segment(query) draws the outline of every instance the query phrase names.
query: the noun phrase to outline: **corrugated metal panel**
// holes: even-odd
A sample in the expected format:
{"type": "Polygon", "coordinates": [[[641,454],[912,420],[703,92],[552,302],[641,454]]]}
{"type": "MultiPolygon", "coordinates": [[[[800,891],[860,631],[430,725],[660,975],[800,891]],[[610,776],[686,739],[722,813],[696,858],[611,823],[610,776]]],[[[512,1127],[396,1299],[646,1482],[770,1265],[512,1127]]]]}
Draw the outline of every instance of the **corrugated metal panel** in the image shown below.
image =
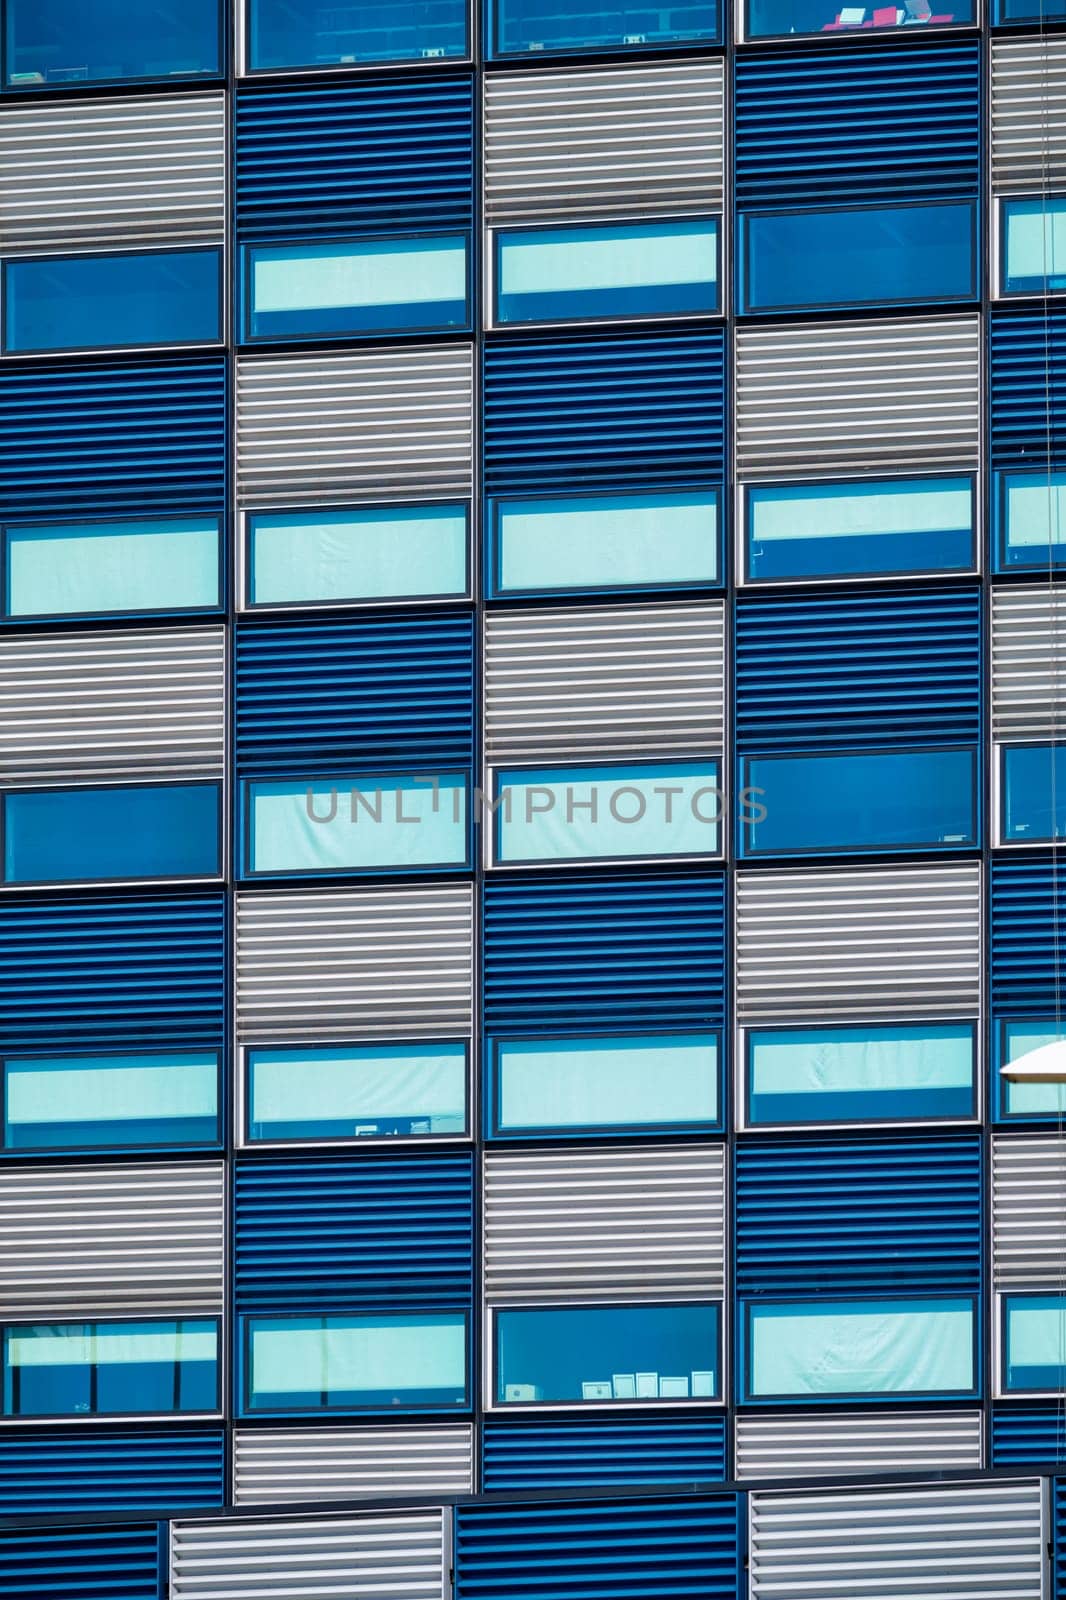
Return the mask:
{"type": "Polygon", "coordinates": [[[753,480],[842,475],[871,471],[954,470],[978,467],[980,414],[980,321],[976,315],[739,328],[736,337],[736,453],[738,474],[753,480]]]}
{"type": "Polygon", "coordinates": [[[150,1315],[220,1311],[223,1293],[224,1163],[218,1162],[67,1167],[18,1167],[0,1171],[0,1315],[10,1318],[79,1319],[110,1314],[150,1315]]]}
{"type": "Polygon", "coordinates": [[[992,311],[989,320],[991,456],[992,466],[1036,465],[1066,454],[1066,307],[1053,306],[1046,309],[1018,311],[1013,308],[992,311]]]}
{"type": "Polygon", "coordinates": [[[240,88],[236,94],[235,205],[238,237],[242,242],[447,228],[470,228],[473,215],[473,79],[470,74],[442,75],[436,72],[416,80],[269,89],[240,88]]]}
{"type": "Polygon", "coordinates": [[[1049,855],[1025,853],[1023,857],[992,860],[990,869],[992,1013],[1001,1018],[1055,1016],[1066,981],[1066,864],[1049,855]]]}
{"type": "Polygon", "coordinates": [[[185,1509],[222,1505],[225,1498],[224,1471],[224,1437],[222,1428],[187,1430],[173,1423],[164,1429],[115,1433],[94,1429],[41,1435],[7,1433],[0,1451],[0,1517],[112,1511],[166,1514],[185,1509]]]}
{"type": "Polygon", "coordinates": [[[1066,1145],[1053,1135],[1021,1138],[999,1134],[992,1138],[992,1257],[994,1286],[998,1289],[1061,1288],[1066,1241],[1066,1145]]]}
{"type": "Polygon", "coordinates": [[[820,1600],[853,1600],[858,1595],[894,1600],[900,1597],[957,1596],[959,1600],[1042,1600],[1044,1566],[1040,1480],[999,1480],[994,1483],[791,1495],[755,1492],[750,1499],[750,1575],[752,1600],[809,1600],[814,1592],[820,1600]]]}
{"type": "Polygon", "coordinates": [[[247,355],[237,359],[236,463],[238,500],[244,505],[283,506],[306,502],[330,503],[468,497],[472,492],[473,347],[454,344],[263,358],[247,355]]]}
{"type": "Polygon", "coordinates": [[[724,332],[714,327],[691,333],[535,340],[514,337],[486,344],[484,358],[484,453],[487,494],[545,494],[598,487],[647,489],[659,483],[721,484],[724,471],[724,332]]]}
{"type": "Polygon", "coordinates": [[[976,862],[933,866],[740,873],[737,878],[736,996],[738,1021],[745,1023],[847,1018],[973,1017],[980,1005],[981,945],[980,870],[976,862]]]}
{"type": "Polygon", "coordinates": [[[0,237],[5,255],[133,247],[192,241],[221,241],[224,234],[225,188],[225,95],[218,92],[52,101],[7,105],[0,127],[0,237]]]}
{"type": "Polygon", "coordinates": [[[471,1152],[393,1157],[357,1153],[340,1158],[240,1159],[234,1166],[234,1292],[238,1312],[275,1311],[321,1306],[334,1310],[379,1306],[440,1308],[468,1303],[472,1294],[474,1178],[471,1152]]]}
{"type": "Polygon", "coordinates": [[[999,1468],[1066,1465],[1066,1414],[1061,1405],[1044,1403],[1035,1405],[1007,1403],[993,1403],[990,1424],[991,1466],[999,1468]]]}
{"type": "Polygon", "coordinates": [[[225,630],[220,627],[17,635],[0,638],[0,782],[10,785],[53,784],[185,776],[221,777],[224,751],[225,630]]]}
{"type": "Polygon", "coordinates": [[[954,589],[908,594],[892,591],[807,596],[802,604],[773,597],[738,596],[736,616],[736,739],[738,751],[877,747],[893,741],[921,742],[977,741],[980,735],[981,628],[979,592],[954,589]]]}
{"type": "Polygon", "coordinates": [[[473,1492],[473,1426],[467,1423],[432,1427],[396,1426],[383,1428],[237,1429],[234,1434],[234,1498],[237,1505],[367,1497],[458,1495],[473,1492]]]}
{"type": "Polygon", "coordinates": [[[979,180],[980,48],[977,39],[947,44],[914,44],[903,55],[895,42],[871,48],[841,50],[838,44],[802,52],[791,49],[735,57],[736,200],[738,207],[807,206],[821,202],[904,201],[926,197],[977,197],[979,180]],[[920,123],[929,140],[899,140],[899,128],[920,123]]]}
{"type": "Polygon", "coordinates": [[[617,1600],[622,1595],[659,1600],[690,1594],[705,1600],[736,1600],[740,1575],[740,1505],[737,1495],[681,1500],[653,1499],[507,1505],[487,1504],[459,1507],[456,1519],[455,1600],[617,1600]]]}
{"type": "Polygon", "coordinates": [[[714,60],[496,74],[485,76],[485,219],[491,223],[643,215],[667,211],[674,214],[720,212],[723,204],[723,62],[714,60]]]}
{"type": "Polygon", "coordinates": [[[226,363],[213,356],[207,360],[4,370],[0,375],[0,504],[7,520],[129,513],[223,511],[226,497],[226,363]]]}
{"type": "Polygon", "coordinates": [[[982,1466],[982,1421],[980,1411],[911,1411],[894,1408],[880,1412],[840,1414],[770,1415],[738,1413],[736,1417],[736,1479],[796,1478],[906,1472],[961,1471],[982,1466]]]}
{"type": "Polygon", "coordinates": [[[237,894],[237,1031],[243,1041],[274,1042],[465,1036],[471,1029],[473,966],[473,902],[470,884],[392,889],[237,894]]]}
{"type": "Polygon", "coordinates": [[[735,1160],[735,1274],[737,1295],[926,1291],[978,1294],[981,1286],[982,1242],[982,1145],[978,1134],[955,1137],[799,1142],[781,1139],[737,1145],[735,1160]]]}
{"type": "Polygon", "coordinates": [[[720,752],[722,744],[724,677],[724,605],[719,600],[705,603],[611,608],[591,607],[487,613],[485,619],[485,754],[490,760],[549,759],[553,756],[591,760],[698,751],[720,752]]]}
{"type": "Polygon", "coordinates": [[[115,1523],[102,1527],[75,1527],[0,1533],[0,1597],[4,1600],[28,1600],[49,1596],[70,1600],[157,1600],[162,1584],[160,1528],[155,1524],[127,1525],[115,1523]]]}
{"type": "Polygon", "coordinates": [[[725,1478],[725,1419],[723,1415],[684,1416],[675,1412],[666,1418],[632,1417],[621,1420],[601,1416],[594,1421],[564,1418],[543,1419],[486,1417],[482,1425],[482,1471],[484,1492],[615,1486],[675,1485],[708,1482],[725,1478]]]}
{"type": "Polygon", "coordinates": [[[724,1021],[724,874],[709,872],[701,876],[598,879],[564,878],[525,882],[486,881],[484,892],[484,1017],[487,1031],[543,1033],[670,1026],[721,1027],[724,1021]]]}
{"type": "Polygon", "coordinates": [[[1060,191],[1066,183],[1066,39],[1035,37],[994,38],[991,43],[991,132],[990,155],[993,193],[1060,191]]]}
{"type": "Polygon", "coordinates": [[[1066,1600],[1066,1482],[1059,1478],[1051,1481],[1049,1488],[1051,1503],[1054,1600],[1066,1600]]]}
{"type": "Polygon", "coordinates": [[[184,897],[56,901],[33,904],[6,903],[0,923],[0,1051],[38,1050],[50,1052],[101,1047],[163,1048],[174,1044],[218,1049],[223,1041],[225,958],[223,893],[184,897]]]}
{"type": "Polygon", "coordinates": [[[1066,593],[1043,584],[992,588],[992,718],[994,740],[1058,740],[1066,729],[1066,593]]]}
{"type": "Polygon", "coordinates": [[[724,1146],[620,1147],[610,1149],[487,1153],[484,1160],[484,1292],[488,1301],[533,1300],[539,1303],[606,1300],[718,1297],[724,1293],[724,1146]]]}
{"type": "Polygon", "coordinates": [[[473,761],[474,632],[472,616],[393,612],[389,616],[334,623],[245,625],[237,627],[235,654],[237,766],[241,774],[285,771],[303,775],[317,772],[354,773],[403,763],[438,772],[473,761]]]}
{"type": "Polygon", "coordinates": [[[443,1600],[447,1570],[447,1522],[443,1511],[437,1509],[407,1513],[262,1521],[234,1520],[203,1523],[171,1523],[170,1600],[224,1600],[224,1596],[247,1600],[310,1600],[327,1596],[353,1600],[443,1600]]]}

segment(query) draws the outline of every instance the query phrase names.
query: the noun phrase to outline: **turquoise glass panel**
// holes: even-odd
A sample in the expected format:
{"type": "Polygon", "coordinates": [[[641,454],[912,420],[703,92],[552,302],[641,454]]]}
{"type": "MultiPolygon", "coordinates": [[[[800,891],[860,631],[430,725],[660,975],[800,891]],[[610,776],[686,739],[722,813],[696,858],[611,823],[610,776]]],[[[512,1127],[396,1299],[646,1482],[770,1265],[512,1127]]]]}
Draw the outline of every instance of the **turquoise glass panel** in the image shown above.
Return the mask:
{"type": "Polygon", "coordinates": [[[502,1310],[495,1313],[495,1400],[497,1405],[618,1403],[711,1400],[720,1396],[720,1313],[716,1303],[659,1305],[618,1305],[502,1310]]]}
{"type": "Polygon", "coordinates": [[[309,873],[351,871],[400,871],[414,868],[461,866],[468,860],[467,778],[452,773],[432,780],[390,776],[354,777],[248,783],[246,787],[247,873],[309,873]]]}
{"type": "Polygon", "coordinates": [[[1066,1391],[1066,1295],[1006,1295],[1003,1301],[1004,1333],[1004,1362],[1003,1389],[1005,1393],[1066,1391]]]}
{"type": "MultiPolygon", "coordinates": [[[[1002,1078],[998,1070],[994,1074],[1000,1095],[1001,1116],[1008,1117],[1066,1117],[1066,1085],[1013,1083],[1002,1078]]],[[[997,1068],[1048,1044],[1066,1039],[1066,1027],[1057,1027],[1054,1018],[1006,1022],[1000,1024],[997,1068]]]]}
{"type": "Polygon", "coordinates": [[[1006,199],[1001,202],[1002,288],[1005,294],[1042,293],[1066,289],[1066,196],[1043,199],[1006,199]]]}
{"type": "Polygon", "coordinates": [[[1040,842],[1066,838],[1066,744],[1042,745],[1006,746],[1001,750],[1002,770],[1003,841],[1040,842]]]}
{"type": "Polygon", "coordinates": [[[976,1392],[974,1343],[975,1309],[972,1299],[949,1299],[749,1304],[746,1308],[746,1400],[910,1394],[970,1396],[976,1392]]]}
{"type": "Polygon", "coordinates": [[[495,1133],[518,1135],[540,1131],[639,1130],[714,1124],[719,1115],[719,1043],[716,1033],[557,1039],[498,1040],[493,1050],[495,1133]]]}
{"type": "Polygon", "coordinates": [[[659,10],[637,5],[620,7],[611,0],[531,0],[494,0],[491,10],[493,25],[493,54],[497,56],[549,51],[570,52],[591,49],[613,50],[622,47],[666,46],[691,41],[715,41],[719,36],[717,0],[698,0],[659,10]]]}
{"type": "Polygon", "coordinates": [[[9,617],[72,616],[117,612],[128,613],[213,608],[220,604],[219,525],[213,517],[73,525],[9,527],[4,531],[4,611],[9,617]]]}
{"type": "Polygon", "coordinates": [[[846,39],[857,31],[863,39],[869,38],[871,30],[878,36],[908,33],[913,36],[915,30],[965,24],[974,22],[973,0],[953,0],[939,9],[937,0],[905,0],[899,5],[842,5],[840,0],[746,0],[745,37],[752,39],[782,37],[800,34],[815,34],[846,39]]]}
{"type": "Polygon", "coordinates": [[[354,241],[245,248],[246,338],[335,336],[454,328],[467,326],[467,241],[464,235],[450,237],[354,241]]]}
{"type": "Polygon", "coordinates": [[[252,605],[289,605],[415,597],[460,596],[467,592],[467,511],[463,505],[408,508],[297,512],[250,516],[248,520],[250,567],[249,598],[252,605]]]}
{"type": "Polygon", "coordinates": [[[390,4],[360,0],[348,5],[324,6],[317,0],[248,0],[249,64],[252,70],[320,67],[464,56],[467,52],[467,0],[438,0],[430,6],[423,0],[393,0],[390,4]]]}
{"type": "Polygon", "coordinates": [[[6,1059],[0,1066],[4,1081],[3,1114],[4,1148],[12,1151],[65,1148],[197,1144],[218,1140],[218,1060],[214,1054],[167,1054],[39,1059],[6,1059]]]}
{"type": "Polygon", "coordinates": [[[142,79],[164,79],[221,72],[221,24],[219,0],[140,0],[133,6],[126,0],[5,0],[6,85],[19,91],[38,87],[77,86],[85,83],[142,79]]]}
{"type": "Polygon", "coordinates": [[[713,219],[691,221],[499,231],[495,235],[495,317],[500,324],[714,313],[718,308],[718,223],[713,219]]]}
{"type": "Polygon", "coordinates": [[[207,1319],[166,1320],[11,1326],[3,1330],[4,1370],[4,1415],[11,1417],[62,1417],[212,1412],[218,1409],[218,1323],[207,1319]]]}
{"type": "Polygon", "coordinates": [[[245,1404],[248,1412],[456,1407],[467,1404],[467,1325],[463,1313],[431,1313],[407,1316],[352,1316],[332,1315],[292,1318],[246,1318],[245,1369],[245,1404]]]}
{"type": "Polygon", "coordinates": [[[12,791],[3,797],[5,883],[34,883],[213,876],[220,871],[219,785],[211,783],[68,790],[12,791]]]}
{"type": "Polygon", "coordinates": [[[967,1024],[923,1024],[902,1026],[824,1027],[750,1030],[747,1035],[747,1120],[751,1125],[814,1124],[871,1120],[925,1120],[974,1117],[976,1110],[974,1026],[967,1024]]]}
{"type": "Polygon", "coordinates": [[[718,852],[721,797],[717,762],[653,763],[625,766],[501,770],[496,775],[496,852],[499,862],[608,859],[708,855],[718,852]]]}
{"type": "Polygon", "coordinates": [[[1032,568],[1045,572],[1051,567],[1059,567],[1066,559],[1066,471],[1047,469],[1042,471],[996,472],[996,564],[999,571],[1032,568]]]}
{"type": "Polygon", "coordinates": [[[248,1087],[248,1135],[251,1140],[353,1139],[358,1137],[457,1135],[466,1130],[467,1048],[461,1041],[319,1049],[250,1050],[247,1057],[248,1087]]]}
{"type": "Polygon", "coordinates": [[[10,261],[4,264],[4,349],[11,353],[190,344],[217,341],[221,336],[221,250],[211,249],[10,261]]]}

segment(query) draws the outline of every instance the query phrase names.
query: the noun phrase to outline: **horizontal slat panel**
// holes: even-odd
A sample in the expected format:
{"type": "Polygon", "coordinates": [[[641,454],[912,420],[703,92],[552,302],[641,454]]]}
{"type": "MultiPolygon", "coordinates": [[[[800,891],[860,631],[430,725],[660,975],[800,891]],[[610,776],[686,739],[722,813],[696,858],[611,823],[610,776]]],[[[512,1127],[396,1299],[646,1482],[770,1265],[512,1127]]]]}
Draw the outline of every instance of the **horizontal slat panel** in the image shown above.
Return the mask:
{"type": "Polygon", "coordinates": [[[1013,860],[993,859],[991,866],[991,958],[992,1012],[997,1018],[1054,1016],[1060,1007],[1066,981],[1066,863],[1048,855],[1027,853],[1013,860]]]}
{"type": "Polygon", "coordinates": [[[982,1428],[980,1411],[909,1411],[892,1408],[887,1411],[838,1415],[814,1412],[803,1415],[738,1414],[736,1418],[736,1475],[738,1479],[805,1478],[830,1475],[845,1477],[863,1474],[964,1470],[982,1465],[982,1428]]]}
{"type": "Polygon", "coordinates": [[[114,1523],[98,1528],[79,1526],[0,1533],[0,1600],[25,1600],[48,1597],[64,1600],[158,1600],[162,1575],[160,1530],[156,1524],[130,1525],[114,1523]]]}
{"type": "Polygon", "coordinates": [[[556,1417],[546,1421],[527,1418],[486,1417],[482,1426],[483,1487],[486,1492],[585,1487],[692,1484],[725,1478],[725,1418],[721,1415],[686,1416],[675,1412],[664,1418],[649,1416],[618,1419],[599,1417],[594,1421],[556,1417]]]}
{"type": "Polygon", "coordinates": [[[169,1514],[177,1511],[221,1505],[225,1498],[223,1428],[187,1430],[172,1424],[165,1428],[131,1432],[72,1431],[42,1435],[8,1434],[0,1451],[0,1516],[32,1516],[100,1511],[169,1514]]]}
{"type": "Polygon", "coordinates": [[[992,1253],[994,1287],[1004,1289],[1044,1288],[1061,1290],[1066,1239],[1066,1146],[1053,1135],[1019,1138],[1001,1134],[992,1136],[992,1253]]]}
{"type": "Polygon", "coordinates": [[[991,1415],[991,1466],[1000,1468],[1048,1466],[1063,1467],[1066,1463],[1066,1414],[1059,1403],[1017,1404],[993,1403],[991,1415]]]}
{"type": "Polygon", "coordinates": [[[993,193],[1054,193],[1066,186],[1066,40],[1060,37],[1040,38],[1032,37],[992,39],[991,47],[991,169],[993,193]]]}
{"type": "Polygon", "coordinates": [[[1058,740],[1066,726],[1066,594],[1045,584],[992,588],[992,710],[994,740],[1058,740]]]}
{"type": "Polygon", "coordinates": [[[457,1495],[473,1492],[473,1428],[469,1423],[434,1427],[396,1426],[380,1428],[236,1429],[234,1435],[234,1498],[239,1505],[367,1497],[457,1495]]]}
{"type": "Polygon", "coordinates": [[[991,430],[990,437],[992,466],[1040,466],[1066,453],[1066,307],[1050,306],[1039,310],[995,309],[989,317],[991,430]]]}

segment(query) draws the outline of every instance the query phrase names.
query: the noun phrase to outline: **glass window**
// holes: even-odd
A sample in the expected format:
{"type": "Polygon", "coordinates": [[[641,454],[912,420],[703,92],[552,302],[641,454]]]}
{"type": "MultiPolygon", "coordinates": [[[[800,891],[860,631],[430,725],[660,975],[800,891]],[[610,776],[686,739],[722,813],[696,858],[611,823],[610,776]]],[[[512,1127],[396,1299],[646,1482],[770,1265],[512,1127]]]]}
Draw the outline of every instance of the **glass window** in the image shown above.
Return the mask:
{"type": "Polygon", "coordinates": [[[385,6],[364,0],[357,3],[323,6],[319,0],[248,0],[249,66],[252,71],[305,67],[309,68],[440,57],[463,57],[468,53],[466,0],[437,0],[431,5],[422,0],[395,0],[385,6]]]}
{"type": "Polygon", "coordinates": [[[493,1045],[492,1134],[518,1136],[546,1131],[558,1133],[640,1131],[715,1125],[719,1115],[719,1042],[716,1033],[585,1038],[496,1040],[493,1045]]]}
{"type": "Polygon", "coordinates": [[[966,24],[974,21],[973,0],[956,0],[949,10],[934,10],[935,0],[904,0],[902,5],[842,6],[839,0],[746,0],[746,37],[750,39],[780,37],[795,34],[818,34],[830,32],[846,35],[856,30],[876,30],[880,32],[895,29],[966,24]]]}
{"type": "Polygon", "coordinates": [[[812,485],[752,486],[745,489],[747,582],[923,572],[972,570],[976,564],[974,529],[974,480],[969,477],[931,479],[867,481],[812,485]]]}
{"type": "Polygon", "coordinates": [[[330,1316],[245,1319],[245,1405],[248,1412],[457,1407],[467,1404],[467,1325],[464,1313],[427,1314],[405,1316],[330,1316]]]}
{"type": "Polygon", "coordinates": [[[15,791],[3,795],[4,880],[7,884],[214,876],[220,871],[220,787],[216,784],[172,784],[123,788],[15,791]]]}
{"type": "Polygon", "coordinates": [[[1066,0],[995,0],[994,11],[994,20],[1000,24],[1029,22],[1042,25],[1046,21],[1066,19],[1066,0]]]}
{"type": "Polygon", "coordinates": [[[4,1364],[4,1415],[16,1417],[57,1417],[154,1414],[217,1411],[219,1403],[217,1354],[218,1328],[217,1321],[184,1319],[135,1322],[99,1322],[6,1327],[3,1334],[4,1364]]]}
{"type": "Polygon", "coordinates": [[[361,871],[402,871],[424,867],[465,866],[469,858],[466,777],[447,773],[438,777],[376,776],[252,782],[245,785],[247,874],[361,871]]]}
{"type": "Polygon", "coordinates": [[[220,338],[221,250],[212,249],[11,261],[4,263],[4,349],[10,353],[214,342],[220,338]]]}
{"type": "Polygon", "coordinates": [[[1046,571],[1051,566],[1059,567],[1066,559],[1066,471],[1046,468],[1034,470],[996,473],[996,566],[999,571],[1030,568],[1046,571]]]}
{"type": "Polygon", "coordinates": [[[1011,1062],[1047,1044],[1066,1039],[1066,1032],[1056,1027],[1054,1018],[1005,1022],[999,1023],[998,1056],[994,1078],[999,1090],[1000,1117],[1066,1117],[1066,1085],[1012,1083],[1002,1077],[998,1069],[1007,1062],[1011,1062]]]}
{"type": "Polygon", "coordinates": [[[707,489],[693,492],[493,501],[490,512],[492,547],[489,564],[492,595],[584,590],[606,590],[715,584],[719,579],[719,520],[717,491],[707,489]]]}
{"type": "Polygon", "coordinates": [[[495,318],[500,324],[713,313],[718,310],[718,224],[713,218],[696,221],[559,227],[496,232],[495,237],[495,318]]]}
{"type": "Polygon", "coordinates": [[[466,1132],[467,1049],[463,1042],[422,1043],[418,1044],[297,1049],[250,1050],[247,1057],[247,1115],[249,1140],[348,1140],[361,1137],[455,1135],[466,1132]]]}
{"type": "Polygon", "coordinates": [[[747,757],[742,760],[742,794],[755,796],[741,811],[742,854],[746,856],[872,850],[911,850],[926,847],[961,847],[976,844],[976,751],[970,748],[747,757]]]}
{"type": "Polygon", "coordinates": [[[1046,199],[1008,199],[1000,202],[1001,208],[1001,293],[1006,294],[1044,293],[1066,289],[1066,196],[1046,199]]]}
{"type": "Polygon", "coordinates": [[[583,49],[609,49],[625,46],[669,45],[689,41],[712,41],[718,38],[717,0],[701,0],[664,9],[618,7],[599,0],[594,4],[571,1],[561,6],[542,0],[493,0],[493,54],[497,56],[539,51],[570,52],[583,49]]]}
{"type": "Polygon", "coordinates": [[[840,1122],[973,1118],[976,1113],[975,1070],[975,1028],[969,1023],[915,1025],[795,1028],[749,1030],[746,1036],[746,1121],[753,1126],[840,1122]]]}
{"type": "Polygon", "coordinates": [[[221,25],[219,0],[141,0],[133,7],[128,0],[5,0],[5,82],[16,89],[144,78],[162,79],[221,72],[221,25]]]}
{"type": "Polygon", "coordinates": [[[66,616],[217,608],[221,602],[220,534],[218,520],[210,517],[43,526],[9,527],[3,531],[2,589],[5,615],[11,617],[66,616]]]}
{"type": "Polygon", "coordinates": [[[1004,1295],[1003,1300],[1003,1393],[1050,1392],[1066,1390],[1066,1295],[1004,1295]]]}
{"type": "Polygon", "coordinates": [[[589,1403],[715,1399],[720,1396],[719,1307],[711,1304],[609,1305],[502,1310],[495,1313],[495,1405],[589,1403]]]}
{"type": "Polygon", "coordinates": [[[245,339],[312,337],[454,328],[468,325],[468,273],[466,236],[353,241],[244,248],[245,339]]]}
{"type": "Polygon", "coordinates": [[[964,299],[976,296],[976,205],[968,200],[949,203],[753,215],[741,215],[742,309],[748,312],[784,311],[812,307],[838,307],[964,299]]]}
{"type": "Polygon", "coordinates": [[[286,605],[464,595],[468,589],[468,528],[466,507],[459,505],[295,512],[248,516],[250,605],[286,605]]]}
{"type": "Polygon", "coordinates": [[[5,1060],[0,1065],[3,1082],[3,1145],[10,1151],[217,1143],[219,1136],[219,1060],[215,1054],[195,1053],[5,1060]]]}
{"type": "Polygon", "coordinates": [[[745,1308],[745,1401],[784,1400],[812,1397],[867,1397],[880,1394],[973,1395],[977,1392],[975,1344],[975,1302],[969,1298],[948,1299],[777,1303],[749,1303],[745,1308]]]}
{"type": "Polygon", "coordinates": [[[1013,841],[1036,842],[1066,838],[1066,744],[1004,746],[1001,751],[1002,799],[1002,838],[1004,843],[1013,841]]]}
{"type": "Polygon", "coordinates": [[[495,851],[498,862],[522,862],[709,855],[718,852],[721,803],[718,763],[707,761],[611,766],[503,770],[495,773],[495,851]]]}

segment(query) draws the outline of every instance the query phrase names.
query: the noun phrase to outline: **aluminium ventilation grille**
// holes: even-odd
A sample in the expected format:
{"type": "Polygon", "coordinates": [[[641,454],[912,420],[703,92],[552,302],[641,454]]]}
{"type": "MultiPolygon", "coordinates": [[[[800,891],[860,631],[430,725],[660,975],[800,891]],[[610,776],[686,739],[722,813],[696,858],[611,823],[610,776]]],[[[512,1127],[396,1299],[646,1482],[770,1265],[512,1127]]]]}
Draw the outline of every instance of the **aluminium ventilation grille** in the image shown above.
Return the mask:
{"type": "Polygon", "coordinates": [[[473,1426],[464,1422],[433,1427],[393,1426],[383,1428],[237,1429],[234,1435],[234,1496],[237,1504],[261,1504],[278,1501],[345,1499],[415,1495],[430,1497],[473,1493],[473,1426]]]}
{"type": "Polygon", "coordinates": [[[992,587],[992,736],[996,741],[1051,740],[1066,737],[1066,592],[1037,585],[992,587]]]}
{"type": "Polygon", "coordinates": [[[961,1471],[982,1466],[982,1421],[980,1411],[905,1411],[893,1407],[885,1411],[836,1415],[812,1410],[803,1415],[738,1413],[736,1417],[735,1471],[738,1479],[803,1478],[828,1475],[886,1474],[913,1471],[961,1471]]]}
{"type": "Polygon", "coordinates": [[[998,1289],[1053,1288],[1061,1290],[1064,1254],[1066,1250],[1066,1145],[1053,1135],[1024,1137],[996,1134],[992,1140],[992,1253],[994,1286],[998,1289]]]}
{"type": "Polygon", "coordinates": [[[1053,194],[1066,184],[1066,38],[995,38],[991,45],[991,134],[990,157],[993,194],[1019,192],[1040,193],[1048,186],[1053,194]]]}

